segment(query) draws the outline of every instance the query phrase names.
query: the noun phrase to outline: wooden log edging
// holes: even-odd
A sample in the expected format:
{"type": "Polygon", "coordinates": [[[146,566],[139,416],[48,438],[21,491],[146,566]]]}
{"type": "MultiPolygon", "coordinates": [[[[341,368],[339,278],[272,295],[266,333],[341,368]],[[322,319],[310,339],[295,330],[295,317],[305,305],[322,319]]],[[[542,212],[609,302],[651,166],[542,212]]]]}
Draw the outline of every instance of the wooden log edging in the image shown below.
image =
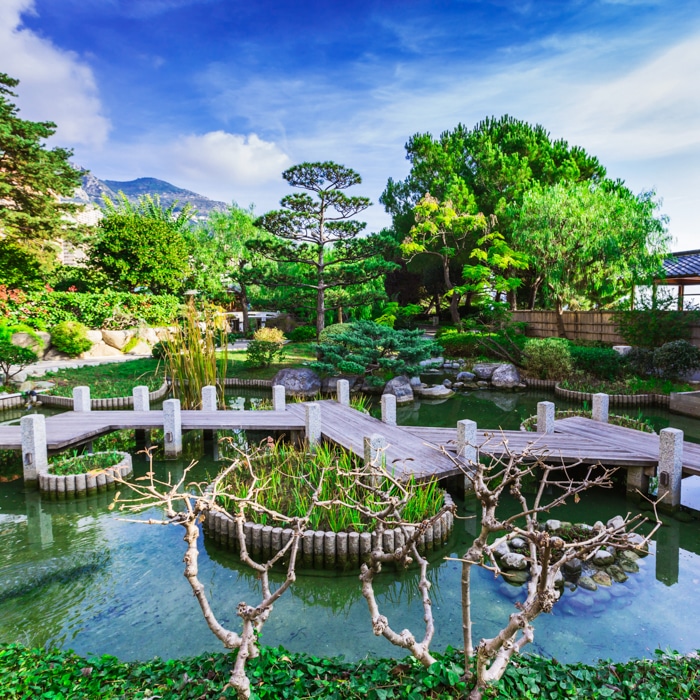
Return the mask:
{"type": "Polygon", "coordinates": [[[38,479],[40,491],[49,494],[51,498],[61,499],[68,497],[82,496],[110,490],[115,488],[115,476],[126,479],[133,475],[133,469],[131,455],[125,452],[118,452],[123,457],[117,465],[101,470],[94,470],[86,473],[74,475],[57,475],[49,473],[40,473],[38,479]]]}
{"type": "Polygon", "coordinates": [[[528,388],[556,389],[555,388],[558,380],[528,378],[523,379],[528,388]]]}
{"type": "MultiPolygon", "coordinates": [[[[669,407],[670,403],[670,396],[659,394],[618,395],[612,394],[609,397],[609,406],[630,407],[654,406],[661,407],[669,407]]],[[[568,400],[583,402],[585,401],[592,402],[594,392],[580,392],[563,388],[557,383],[555,386],[555,395],[568,400]]]]}
{"type": "MultiPolygon", "coordinates": [[[[306,530],[303,535],[298,557],[299,568],[332,569],[357,569],[361,563],[369,561],[370,552],[377,546],[378,533],[339,532],[306,530]]],[[[254,559],[269,559],[287,543],[292,535],[292,529],[246,522],[244,526],[247,547],[254,559]]],[[[219,512],[210,512],[205,516],[204,533],[222,546],[235,551],[239,550],[234,521],[219,512]]],[[[454,527],[454,514],[447,510],[432,526],[428,527],[418,543],[418,552],[427,553],[439,548],[447,541],[454,527]]],[[[385,551],[392,551],[404,544],[404,532],[400,529],[384,530],[383,543],[385,551]]],[[[445,505],[454,505],[454,501],[448,493],[444,492],[445,505]]]]}
{"type": "Polygon", "coordinates": [[[242,387],[255,388],[272,388],[273,384],[272,380],[256,379],[243,379],[233,377],[235,378],[225,378],[224,385],[228,387],[242,387]]]}
{"type": "Polygon", "coordinates": [[[0,396],[0,410],[8,409],[24,405],[25,400],[22,393],[14,393],[4,396],[0,396]]]}
{"type": "MultiPolygon", "coordinates": [[[[91,399],[91,410],[133,409],[133,396],[115,397],[99,399],[91,399]]],[[[55,396],[48,394],[42,394],[40,400],[46,405],[55,406],[72,409],[74,404],[72,397],[55,396]]],[[[149,393],[149,401],[157,401],[165,397],[170,389],[170,383],[166,380],[159,388],[149,393]]]]}

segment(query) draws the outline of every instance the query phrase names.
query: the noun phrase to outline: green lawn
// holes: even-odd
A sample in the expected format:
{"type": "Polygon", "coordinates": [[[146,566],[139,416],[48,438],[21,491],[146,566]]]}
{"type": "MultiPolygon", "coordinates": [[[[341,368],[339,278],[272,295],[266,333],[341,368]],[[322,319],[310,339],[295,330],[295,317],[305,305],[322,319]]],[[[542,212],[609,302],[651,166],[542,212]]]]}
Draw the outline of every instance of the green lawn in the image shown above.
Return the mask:
{"type": "Polygon", "coordinates": [[[227,377],[234,377],[244,379],[271,379],[282,369],[303,367],[307,363],[315,360],[316,356],[312,348],[312,343],[306,342],[285,344],[285,354],[282,362],[277,362],[265,368],[252,368],[247,365],[245,351],[229,351],[227,377]]]}

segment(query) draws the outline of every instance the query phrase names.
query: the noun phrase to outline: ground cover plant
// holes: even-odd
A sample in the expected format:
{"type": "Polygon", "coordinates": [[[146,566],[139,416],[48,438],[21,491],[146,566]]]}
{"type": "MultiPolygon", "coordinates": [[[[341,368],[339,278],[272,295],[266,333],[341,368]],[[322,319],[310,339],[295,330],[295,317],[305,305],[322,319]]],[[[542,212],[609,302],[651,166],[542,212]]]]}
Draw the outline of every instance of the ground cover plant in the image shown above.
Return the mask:
{"type": "Polygon", "coordinates": [[[655,393],[668,395],[672,392],[692,391],[697,388],[687,383],[674,381],[657,377],[650,377],[646,378],[632,377],[615,381],[602,381],[589,378],[584,375],[574,375],[559,383],[563,388],[584,393],[606,393],[611,395],[618,394],[630,395],[655,393]]]}
{"type": "Polygon", "coordinates": [[[70,455],[59,455],[49,460],[49,473],[56,475],[64,475],[83,474],[88,472],[107,469],[116,465],[124,459],[124,455],[118,452],[112,451],[98,452],[91,454],[79,454],[76,452],[70,455]]]}
{"type": "MultiPolygon", "coordinates": [[[[635,429],[645,432],[650,433],[654,432],[653,427],[646,421],[641,418],[634,418],[624,415],[609,414],[608,419],[608,424],[635,429]]],[[[592,410],[583,409],[563,410],[555,410],[555,419],[561,419],[571,417],[581,417],[592,418],[592,410]]],[[[528,431],[536,431],[537,420],[537,416],[534,415],[527,418],[521,423],[521,427],[528,431]]]]}
{"type": "Polygon", "coordinates": [[[141,359],[95,365],[90,365],[73,369],[62,369],[43,375],[46,380],[53,382],[55,386],[51,388],[50,393],[59,396],[72,396],[73,389],[77,386],[90,386],[91,398],[106,398],[131,396],[134,387],[142,385],[148,386],[150,391],[154,391],[162,386],[165,376],[165,369],[164,364],[156,359],[141,359]]]}

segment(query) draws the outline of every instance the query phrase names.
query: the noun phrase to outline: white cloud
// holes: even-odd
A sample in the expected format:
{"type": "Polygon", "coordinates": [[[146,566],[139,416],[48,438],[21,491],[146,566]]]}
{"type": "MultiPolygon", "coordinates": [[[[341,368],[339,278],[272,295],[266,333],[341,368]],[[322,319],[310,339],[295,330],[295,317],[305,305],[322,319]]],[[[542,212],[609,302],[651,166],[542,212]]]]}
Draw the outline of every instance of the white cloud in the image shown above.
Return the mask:
{"type": "Polygon", "coordinates": [[[274,142],[264,141],[255,134],[244,135],[228,133],[220,130],[200,135],[189,134],[176,142],[172,149],[172,166],[189,177],[199,180],[207,179],[222,180],[232,185],[260,185],[279,178],[281,172],[290,165],[290,158],[274,142]]]}
{"type": "Polygon", "coordinates": [[[26,119],[56,122],[58,129],[54,140],[68,146],[81,145],[100,147],[105,143],[110,127],[109,120],[104,116],[94,77],[90,68],[77,54],[60,49],[50,42],[22,26],[22,16],[34,11],[34,0],[1,0],[0,5],[0,65],[5,73],[20,80],[16,103],[21,109],[21,116],[26,119]]]}

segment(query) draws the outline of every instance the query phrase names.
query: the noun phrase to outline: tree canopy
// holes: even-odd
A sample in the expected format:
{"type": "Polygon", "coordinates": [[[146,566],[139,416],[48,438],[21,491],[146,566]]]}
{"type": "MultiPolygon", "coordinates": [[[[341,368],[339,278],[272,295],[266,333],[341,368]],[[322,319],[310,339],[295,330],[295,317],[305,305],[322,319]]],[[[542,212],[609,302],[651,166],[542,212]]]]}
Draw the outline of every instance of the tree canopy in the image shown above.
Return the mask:
{"type": "Polygon", "coordinates": [[[282,209],[266,213],[254,223],[274,236],[251,241],[248,245],[250,249],[279,264],[274,275],[262,274],[258,280],[266,285],[292,287],[315,295],[316,326],[318,335],[325,328],[326,290],[361,284],[384,275],[397,266],[387,260],[393,247],[393,241],[385,235],[360,236],[366,224],[351,218],[371,206],[370,200],[365,197],[347,195],[344,190],[361,183],[361,176],[351,169],[332,162],[315,162],[296,165],[284,172],[283,177],[291,186],[307,191],[284,196],[281,201],[282,209]]]}
{"type": "Polygon", "coordinates": [[[176,215],[174,211],[176,203],[167,208],[163,208],[158,197],[144,196],[135,206],[122,193],[116,203],[106,199],[105,217],[99,223],[98,234],[89,251],[90,266],[104,274],[112,288],[118,291],[132,291],[138,288],[155,293],[174,293],[181,292],[190,273],[189,251],[184,235],[193,211],[187,206],[176,215]]]}

